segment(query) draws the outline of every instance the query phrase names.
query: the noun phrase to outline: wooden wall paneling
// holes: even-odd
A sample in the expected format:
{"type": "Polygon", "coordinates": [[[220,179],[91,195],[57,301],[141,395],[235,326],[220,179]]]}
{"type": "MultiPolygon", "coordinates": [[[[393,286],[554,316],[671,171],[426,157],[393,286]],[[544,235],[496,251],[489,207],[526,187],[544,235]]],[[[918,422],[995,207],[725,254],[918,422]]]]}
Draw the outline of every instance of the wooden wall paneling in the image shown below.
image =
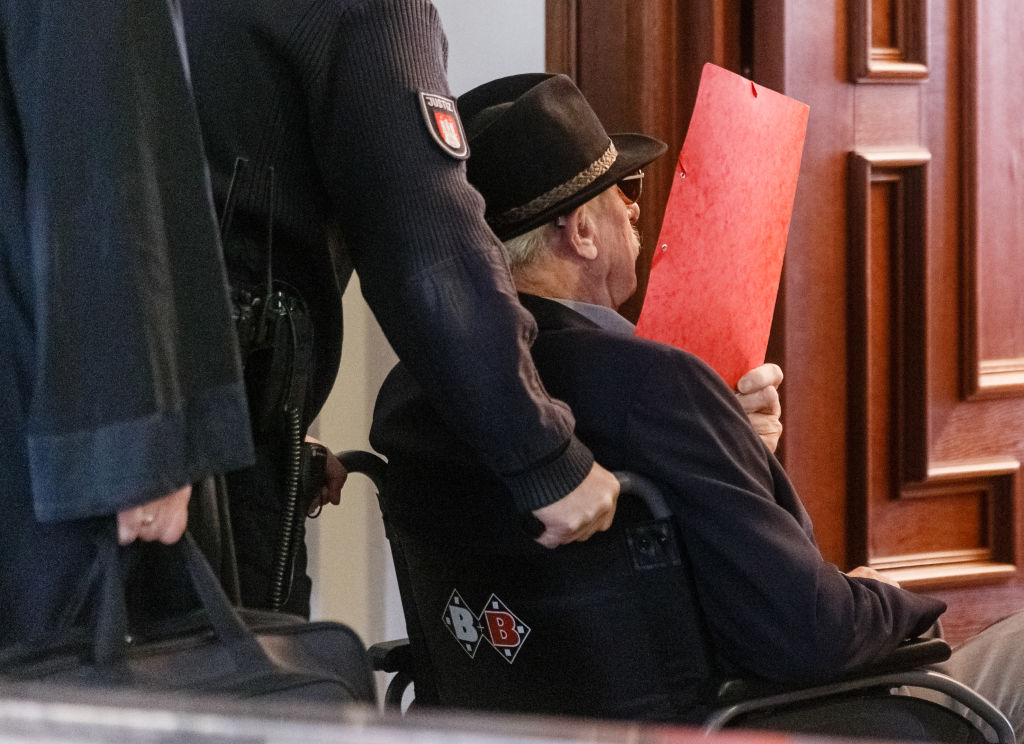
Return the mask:
{"type": "Polygon", "coordinates": [[[851,42],[849,46],[851,78],[853,82],[887,82],[912,81],[928,77],[927,56],[927,0],[849,0],[851,42]]]}
{"type": "Polygon", "coordinates": [[[579,14],[579,0],[547,0],[545,8],[546,58],[546,69],[550,72],[559,72],[567,75],[578,82],[578,56],[579,30],[577,22],[579,14]]]}
{"type": "Polygon", "coordinates": [[[930,155],[922,150],[851,152],[848,214],[849,240],[847,293],[849,310],[848,353],[849,360],[848,497],[847,559],[850,565],[867,565],[878,551],[869,549],[873,538],[872,494],[894,492],[902,480],[900,470],[926,456],[927,439],[914,430],[912,420],[921,413],[926,384],[924,334],[911,319],[921,318],[921,312],[907,312],[908,308],[923,308],[926,243],[924,227],[926,168],[930,155]]]}
{"type": "MultiPolygon", "coordinates": [[[[933,458],[939,462],[987,461],[994,470],[1002,463],[1005,473],[1000,479],[1009,506],[1001,517],[1013,546],[1002,550],[1018,562],[1024,548],[1019,524],[1022,495],[1018,465],[1024,453],[1024,391],[1020,386],[1020,359],[1024,345],[1024,302],[1021,291],[1024,230],[1019,169],[1024,150],[1020,121],[1024,98],[1013,76],[1024,60],[1024,33],[1016,0],[949,0],[959,20],[959,34],[954,30],[948,35],[958,50],[958,107],[963,113],[962,126],[955,144],[960,156],[949,190],[959,196],[960,279],[959,373],[950,386],[957,398],[944,406],[933,404],[933,458]]],[[[951,605],[945,623],[954,639],[968,636],[1024,604],[1024,577],[1019,576],[989,585],[961,585],[934,591],[951,605]]]]}
{"type": "MultiPolygon", "coordinates": [[[[1019,126],[990,126],[1001,117],[1013,118],[1015,90],[1006,70],[1020,45],[1000,42],[993,16],[1007,14],[1012,3],[1001,0],[949,0],[931,3],[928,77],[909,87],[907,78],[858,80],[858,150],[899,129],[899,117],[919,118],[916,127],[906,126],[894,140],[916,141],[930,153],[920,236],[922,265],[914,250],[896,249],[900,265],[891,267],[892,287],[903,296],[891,304],[891,329],[906,338],[891,345],[892,363],[882,369],[894,392],[886,402],[876,398],[859,412],[851,407],[851,433],[859,416],[868,443],[893,442],[892,458],[869,454],[860,483],[851,475],[850,507],[866,510],[866,532],[849,535],[851,551],[909,587],[941,595],[951,605],[945,621],[952,640],[960,640],[1014,609],[987,601],[995,595],[1024,597],[1024,583],[1017,577],[1020,546],[1017,524],[1021,492],[1019,463],[1024,445],[1024,405],[1016,376],[1021,368],[1024,309],[1019,288],[1024,278],[1018,259],[1023,228],[1007,214],[1008,205],[1021,201],[1007,164],[1007,152],[1020,151],[1019,126]],[[892,114],[868,125],[867,121],[887,96],[892,114]],[[924,293],[915,297],[909,271],[918,274],[924,293]],[[915,353],[914,339],[924,340],[924,354],[915,353]]],[[[890,215],[895,225],[903,225],[902,216],[890,215]]],[[[870,241],[885,242],[876,231],[870,241]]]]}
{"type": "Polygon", "coordinates": [[[1019,465],[1010,458],[938,465],[931,463],[928,438],[927,287],[929,247],[926,225],[928,151],[889,151],[862,151],[851,154],[850,358],[857,361],[851,381],[849,508],[854,512],[848,537],[850,564],[864,564],[889,572],[904,585],[931,587],[1011,576],[1015,572],[1012,522],[1014,482],[1019,465]]]}
{"type": "Polygon", "coordinates": [[[1024,407],[1016,395],[1003,395],[1001,401],[967,401],[961,391],[961,367],[987,371],[983,361],[1003,359],[991,349],[1009,345],[1016,359],[1021,297],[1002,290],[992,279],[1008,274],[1018,287],[1024,285],[1017,257],[1024,226],[1006,201],[1019,200],[1019,185],[1010,175],[1023,148],[1018,132],[987,143],[977,130],[996,132],[1002,105],[1018,96],[985,92],[1001,72],[1003,85],[1024,60],[1024,39],[998,44],[979,56],[977,107],[971,101],[973,77],[961,78],[969,50],[988,49],[994,34],[984,26],[1011,25],[1011,0],[943,0],[924,3],[770,0],[756,3],[755,79],[809,104],[811,112],[780,297],[785,322],[776,338],[787,378],[783,388],[785,464],[809,510],[824,554],[847,569],[865,562],[950,602],[948,629],[956,641],[998,617],[1001,601],[1024,602],[1024,582],[1015,576],[1021,542],[1017,528],[1021,489],[1018,463],[1024,450],[1024,407]],[[877,65],[869,78],[860,75],[853,60],[885,57],[869,50],[904,45],[906,18],[915,19],[928,51],[925,76],[877,65]],[[1000,206],[971,182],[986,180],[995,164],[969,162],[975,136],[978,149],[1002,165],[999,190],[1010,195],[1000,206]],[[982,232],[992,223],[1001,237],[977,242],[977,253],[965,256],[967,224],[982,232]],[[978,306],[975,352],[960,351],[968,309],[978,306]],[[982,6],[986,14],[977,33],[962,26],[982,6]],[[1004,319],[990,333],[983,314],[987,302],[991,317],[1004,319]],[[844,412],[836,411],[836,392],[849,395],[844,412]],[[976,107],[983,123],[972,121],[976,107]]]}
{"type": "Polygon", "coordinates": [[[964,268],[963,394],[968,398],[1020,397],[1024,392],[1024,275],[1019,258],[1024,250],[1024,200],[1021,193],[1021,168],[1024,155],[1024,130],[1020,125],[1020,115],[1024,108],[1024,88],[1013,80],[1024,43],[1024,25],[1020,21],[1017,7],[989,3],[983,7],[967,2],[961,22],[963,33],[963,78],[965,121],[962,144],[965,162],[962,171],[965,187],[963,222],[964,268]]]}
{"type": "MultiPolygon", "coordinates": [[[[874,237],[888,239],[893,261],[883,276],[893,300],[888,319],[894,329],[888,351],[892,360],[891,378],[896,394],[887,403],[895,418],[892,428],[895,447],[889,451],[889,461],[898,483],[919,480],[927,476],[928,444],[927,418],[928,384],[927,372],[928,350],[927,321],[929,258],[926,210],[928,206],[927,169],[931,156],[927,150],[911,150],[906,152],[858,153],[871,164],[871,183],[888,183],[889,207],[884,224],[875,224],[874,237]],[[880,229],[887,231],[884,236],[879,234],[880,229]]],[[[858,215],[851,213],[847,219],[856,220],[858,215]]]]}
{"type": "Polygon", "coordinates": [[[875,536],[881,538],[893,532],[891,543],[904,551],[889,549],[886,554],[873,557],[870,565],[888,572],[908,588],[934,589],[945,586],[962,587],[1010,578],[1016,575],[1013,515],[1019,463],[1012,458],[964,461],[948,465],[933,465],[923,482],[902,484],[900,502],[919,512],[900,525],[894,521],[900,517],[896,510],[880,511],[890,529],[879,529],[875,536]],[[916,508],[917,499],[922,499],[926,508],[916,508]]]}
{"type": "MultiPolygon", "coordinates": [[[[958,120],[944,139],[951,151],[934,193],[936,229],[949,230],[948,242],[955,247],[946,264],[952,274],[959,270],[959,283],[939,275],[950,306],[960,308],[960,318],[946,316],[941,328],[931,328],[932,344],[960,351],[959,364],[937,354],[932,369],[936,389],[929,406],[931,448],[929,470],[960,482],[966,491],[978,479],[991,494],[997,529],[992,535],[992,554],[986,564],[1016,588],[1019,605],[1024,599],[1024,582],[1013,574],[1020,559],[1019,511],[1021,507],[1020,461],[1024,453],[1024,391],[1006,373],[1024,354],[1024,306],[1020,289],[1024,276],[1019,257],[1024,247],[1024,225],[1021,220],[1019,182],[1012,172],[1024,148],[1019,122],[1024,100],[1014,79],[1012,66],[1024,63],[1024,34],[1019,19],[1019,4],[1013,0],[947,0],[946,36],[933,42],[949,44],[946,101],[937,97],[928,107],[929,119],[941,111],[958,120]],[[958,218],[950,225],[943,221],[944,211],[958,218]]],[[[948,593],[952,620],[975,630],[1009,612],[1009,607],[995,615],[980,613],[953,591],[948,593]]],[[[981,573],[958,583],[960,595],[985,578],[981,573]]],[[[935,584],[949,583],[955,572],[935,584]]]]}

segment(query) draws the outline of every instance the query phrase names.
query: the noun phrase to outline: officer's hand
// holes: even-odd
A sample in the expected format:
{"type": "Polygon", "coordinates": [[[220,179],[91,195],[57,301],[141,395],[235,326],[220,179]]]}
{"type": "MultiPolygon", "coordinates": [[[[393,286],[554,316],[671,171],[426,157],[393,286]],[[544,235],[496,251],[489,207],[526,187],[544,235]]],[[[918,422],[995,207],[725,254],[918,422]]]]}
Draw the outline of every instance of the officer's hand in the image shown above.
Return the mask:
{"type": "Polygon", "coordinates": [[[175,543],[183,536],[187,523],[191,484],[172,493],[139,506],[119,512],[117,516],[119,544],[127,544],[137,539],[148,542],[157,541],[170,545],[175,543]]]}
{"type": "Polygon", "coordinates": [[[327,504],[340,505],[341,491],[347,479],[347,471],[336,456],[332,454],[330,448],[311,436],[307,436],[305,441],[323,446],[328,452],[325,462],[323,484],[317,496],[313,498],[308,511],[309,515],[318,514],[321,508],[327,504]]]}
{"type": "Polygon", "coordinates": [[[780,418],[781,414],[781,405],[777,389],[783,379],[782,369],[776,364],[764,364],[750,371],[740,378],[737,386],[738,390],[737,398],[743,409],[747,414],[753,428],[772,452],[776,450],[783,428],[780,418]]]}
{"type": "Polygon", "coordinates": [[[595,463],[585,480],[574,490],[558,501],[534,511],[533,515],[545,525],[545,531],[535,540],[543,546],[550,548],[576,541],[584,541],[596,532],[608,529],[612,523],[619,491],[619,482],[611,473],[595,463]]]}

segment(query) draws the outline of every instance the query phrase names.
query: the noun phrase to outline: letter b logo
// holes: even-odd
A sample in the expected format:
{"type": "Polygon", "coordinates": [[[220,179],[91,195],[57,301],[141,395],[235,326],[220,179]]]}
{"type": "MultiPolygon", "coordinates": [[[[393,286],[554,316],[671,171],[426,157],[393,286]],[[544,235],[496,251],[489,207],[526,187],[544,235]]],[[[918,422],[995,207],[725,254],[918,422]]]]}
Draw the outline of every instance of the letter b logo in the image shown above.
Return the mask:
{"type": "Polygon", "coordinates": [[[475,626],[476,619],[471,612],[464,607],[453,605],[449,605],[448,610],[451,621],[450,627],[458,640],[470,643],[474,643],[479,639],[479,634],[475,626]]]}
{"type": "Polygon", "coordinates": [[[497,647],[515,647],[519,645],[520,638],[515,626],[515,619],[510,613],[502,611],[489,611],[484,612],[491,644],[497,647]]]}

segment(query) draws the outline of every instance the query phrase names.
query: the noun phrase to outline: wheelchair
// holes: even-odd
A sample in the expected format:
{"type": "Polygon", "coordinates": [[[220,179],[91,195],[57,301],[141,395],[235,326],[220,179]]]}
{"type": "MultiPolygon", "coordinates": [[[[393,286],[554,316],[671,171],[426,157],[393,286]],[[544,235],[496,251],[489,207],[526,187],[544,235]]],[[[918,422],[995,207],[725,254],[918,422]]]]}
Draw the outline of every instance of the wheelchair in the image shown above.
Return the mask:
{"type": "Polygon", "coordinates": [[[655,484],[637,474],[616,472],[622,486],[614,526],[586,541],[547,551],[522,531],[487,521],[486,514],[468,515],[473,535],[446,534],[428,538],[391,520],[393,509],[387,463],[372,453],[352,450],[338,455],[347,471],[365,474],[375,484],[395,567],[409,638],[372,645],[370,652],[375,670],[393,673],[384,704],[400,709],[408,686],[414,687],[414,706],[645,721],[699,726],[710,732],[728,728],[776,730],[792,733],[887,739],[1015,743],[1012,725],[991,703],[958,681],[927,667],[948,659],[951,648],[939,638],[906,641],[891,657],[851,674],[808,687],[755,679],[728,679],[708,690],[692,670],[714,668],[707,633],[690,597],[694,596],[676,523],[655,484]]]}

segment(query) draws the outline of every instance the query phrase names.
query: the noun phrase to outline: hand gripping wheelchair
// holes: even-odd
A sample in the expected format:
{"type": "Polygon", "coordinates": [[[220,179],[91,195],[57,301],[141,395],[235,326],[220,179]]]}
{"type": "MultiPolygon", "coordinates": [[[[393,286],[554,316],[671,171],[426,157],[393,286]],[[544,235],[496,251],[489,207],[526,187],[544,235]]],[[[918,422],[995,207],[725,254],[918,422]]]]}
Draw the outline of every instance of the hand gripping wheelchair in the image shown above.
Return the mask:
{"type": "Polygon", "coordinates": [[[374,481],[393,556],[409,639],[377,644],[370,651],[376,670],[395,673],[384,700],[399,707],[407,685],[414,685],[416,706],[670,722],[701,726],[710,731],[726,728],[771,729],[797,733],[931,741],[1015,742],[1012,727],[999,711],[968,687],[925,666],[948,659],[950,647],[940,639],[915,639],[904,644],[892,657],[859,672],[807,688],[753,679],[725,679],[713,689],[704,689],[708,675],[693,672],[714,667],[709,644],[695,601],[677,525],[655,484],[637,474],[617,473],[623,489],[613,527],[589,540],[549,551],[535,544],[524,531],[489,522],[486,516],[470,514],[471,535],[403,528],[393,520],[393,489],[407,486],[388,477],[386,462],[369,452],[348,452],[338,455],[349,472],[362,472],[374,481]],[[917,690],[932,690],[955,702],[951,707],[916,695],[917,690]],[[958,703],[971,713],[966,717],[953,707],[958,703]]]}

